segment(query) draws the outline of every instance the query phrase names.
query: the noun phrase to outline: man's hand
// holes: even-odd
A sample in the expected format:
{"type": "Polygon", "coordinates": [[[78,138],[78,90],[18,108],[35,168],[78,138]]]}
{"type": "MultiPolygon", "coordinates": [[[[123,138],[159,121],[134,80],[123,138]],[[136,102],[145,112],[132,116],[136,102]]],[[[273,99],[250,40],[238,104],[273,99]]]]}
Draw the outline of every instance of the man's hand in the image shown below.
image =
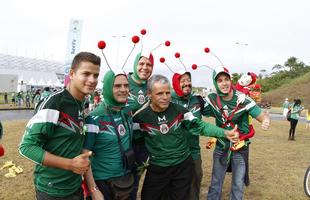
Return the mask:
{"type": "Polygon", "coordinates": [[[100,190],[97,190],[91,193],[91,199],[94,200],[104,200],[104,197],[100,190]]]}
{"type": "Polygon", "coordinates": [[[246,97],[247,96],[243,93],[239,95],[237,100],[237,104],[241,104],[245,101],[246,97]]]}
{"type": "Polygon", "coordinates": [[[262,130],[266,130],[265,131],[269,129],[270,123],[270,119],[269,112],[268,111],[264,111],[264,115],[261,126],[262,130]]]}
{"type": "Polygon", "coordinates": [[[77,174],[83,175],[89,168],[90,164],[90,162],[89,158],[92,154],[92,152],[90,151],[88,152],[86,152],[77,156],[71,160],[70,170],[77,174]]]}
{"type": "Polygon", "coordinates": [[[233,143],[235,143],[239,141],[239,134],[237,130],[238,126],[237,125],[231,130],[225,130],[225,132],[224,132],[226,136],[226,138],[232,142],[233,143]]]}

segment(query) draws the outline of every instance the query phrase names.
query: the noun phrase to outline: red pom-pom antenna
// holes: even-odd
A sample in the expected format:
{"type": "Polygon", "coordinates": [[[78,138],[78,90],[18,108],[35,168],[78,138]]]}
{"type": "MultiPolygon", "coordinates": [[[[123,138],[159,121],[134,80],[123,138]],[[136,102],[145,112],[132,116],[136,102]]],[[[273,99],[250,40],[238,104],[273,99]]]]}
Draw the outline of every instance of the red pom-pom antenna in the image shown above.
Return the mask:
{"type": "Polygon", "coordinates": [[[167,63],[165,63],[165,59],[166,58],[162,57],[158,60],[165,65],[166,65],[166,66],[174,75],[175,72],[171,69],[167,63]]]}
{"type": "Polygon", "coordinates": [[[105,42],[101,40],[102,41],[99,41],[97,45],[99,49],[101,49],[102,54],[105,60],[107,65],[108,65],[108,66],[111,71],[111,68],[107,60],[103,51],[103,49],[106,47],[106,43],[105,42]]]}
{"type": "Polygon", "coordinates": [[[101,50],[105,48],[106,47],[106,43],[103,41],[99,41],[97,45],[100,50],[101,48],[101,50]]]}
{"type": "Polygon", "coordinates": [[[205,53],[209,53],[210,51],[211,50],[207,47],[204,49],[205,53]]]}
{"type": "Polygon", "coordinates": [[[185,71],[187,71],[185,64],[183,63],[180,57],[180,53],[178,52],[176,52],[174,56],[175,56],[175,58],[179,59],[180,62],[184,68],[185,71]]]}
{"type": "Polygon", "coordinates": [[[169,42],[171,41],[166,41],[165,44],[165,46],[169,47],[171,43],[169,42]]]}
{"type": "Polygon", "coordinates": [[[144,29],[143,29],[139,32],[143,35],[144,35],[148,32],[144,29]]]}
{"type": "Polygon", "coordinates": [[[219,61],[222,66],[223,68],[224,66],[224,65],[218,56],[217,56],[212,52],[210,50],[207,46],[206,48],[204,48],[205,53],[210,53],[219,61]]]}
{"type": "Polygon", "coordinates": [[[199,67],[195,64],[193,64],[192,67],[193,70],[195,70],[199,67]]]}
{"type": "Polygon", "coordinates": [[[180,53],[178,52],[176,52],[175,55],[176,58],[180,58],[180,53]]]}
{"type": "Polygon", "coordinates": [[[132,38],[132,42],[135,44],[137,44],[140,40],[141,39],[137,36],[133,36],[132,38]]]}

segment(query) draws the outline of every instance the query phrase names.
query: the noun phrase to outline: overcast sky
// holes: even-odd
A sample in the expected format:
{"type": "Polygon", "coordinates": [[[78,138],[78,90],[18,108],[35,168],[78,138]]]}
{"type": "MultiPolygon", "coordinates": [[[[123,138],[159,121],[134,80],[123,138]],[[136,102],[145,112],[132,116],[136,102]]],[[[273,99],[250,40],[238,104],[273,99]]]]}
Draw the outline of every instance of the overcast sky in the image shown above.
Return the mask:
{"type": "MultiPolygon", "coordinates": [[[[180,52],[182,60],[190,70],[191,64],[219,66],[219,62],[213,57],[204,53],[203,49],[208,46],[213,53],[217,55],[231,72],[242,72],[253,71],[258,73],[262,68],[271,72],[271,68],[276,64],[283,64],[289,57],[294,56],[308,65],[310,64],[310,26],[309,22],[310,16],[310,1],[304,0],[289,1],[285,0],[261,0],[257,1],[245,0],[194,0],[188,1],[156,0],[152,1],[142,0],[91,0],[87,1],[77,0],[55,0],[51,1],[37,0],[18,1],[14,0],[1,1],[0,12],[0,53],[6,53],[14,55],[48,59],[63,62],[66,55],[68,31],[70,19],[83,19],[83,26],[81,44],[81,51],[89,51],[100,55],[97,45],[98,40],[104,40],[108,43],[105,51],[111,65],[122,64],[132,47],[130,41],[132,36],[139,33],[142,28],[147,29],[148,33],[144,39],[145,49],[153,47],[167,39],[171,41],[171,46],[155,52],[155,73],[164,73],[169,76],[171,75],[164,65],[158,62],[160,56],[164,56],[168,64],[176,70],[181,69],[181,65],[173,56],[175,52],[180,52]],[[120,39],[112,36],[127,36],[120,39]]],[[[211,83],[210,78],[210,70],[204,68],[193,72],[193,82],[195,86],[203,86],[211,83]]],[[[125,71],[131,71],[133,55],[125,67],[125,71]]],[[[103,69],[107,66],[103,62],[103,69]]]]}

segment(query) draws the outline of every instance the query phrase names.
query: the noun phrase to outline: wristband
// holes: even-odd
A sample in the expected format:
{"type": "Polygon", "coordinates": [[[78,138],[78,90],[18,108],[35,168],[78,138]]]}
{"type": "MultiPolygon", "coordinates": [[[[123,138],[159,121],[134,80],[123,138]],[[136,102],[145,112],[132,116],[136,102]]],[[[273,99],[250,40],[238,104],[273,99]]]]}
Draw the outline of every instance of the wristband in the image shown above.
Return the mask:
{"type": "Polygon", "coordinates": [[[90,193],[94,193],[95,191],[99,190],[97,186],[94,186],[94,187],[90,189],[90,193]]]}

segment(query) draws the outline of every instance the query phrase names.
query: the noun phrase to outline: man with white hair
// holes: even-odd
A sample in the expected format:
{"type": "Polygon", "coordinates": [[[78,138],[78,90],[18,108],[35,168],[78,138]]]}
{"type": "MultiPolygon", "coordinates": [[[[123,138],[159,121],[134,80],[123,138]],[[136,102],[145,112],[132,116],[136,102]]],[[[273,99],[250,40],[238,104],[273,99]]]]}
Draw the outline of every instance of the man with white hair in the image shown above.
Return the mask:
{"type": "Polygon", "coordinates": [[[147,87],[147,92],[150,102],[137,111],[133,117],[134,129],[139,129],[144,131],[144,137],[146,146],[149,152],[149,161],[150,165],[148,166],[141,194],[141,199],[148,200],[160,200],[164,197],[173,200],[189,200],[190,187],[193,175],[193,161],[187,141],[187,134],[192,133],[190,134],[209,136],[220,138],[226,138],[234,143],[239,136],[235,129],[231,130],[225,130],[203,121],[195,116],[187,109],[175,103],[171,103],[170,84],[167,78],[161,75],[154,75],[148,80],[147,87]]]}

